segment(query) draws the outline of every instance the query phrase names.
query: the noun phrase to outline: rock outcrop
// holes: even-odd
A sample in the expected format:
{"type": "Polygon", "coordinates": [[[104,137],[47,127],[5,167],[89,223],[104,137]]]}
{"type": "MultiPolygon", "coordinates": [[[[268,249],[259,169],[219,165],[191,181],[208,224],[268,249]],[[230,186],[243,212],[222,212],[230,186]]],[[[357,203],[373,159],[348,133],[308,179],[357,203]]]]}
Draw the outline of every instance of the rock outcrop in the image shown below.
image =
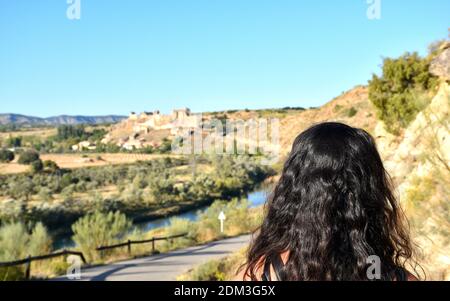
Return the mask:
{"type": "MultiPolygon", "coordinates": [[[[440,73],[441,82],[437,93],[427,107],[417,115],[414,121],[407,127],[402,135],[396,136],[386,132],[383,123],[379,122],[375,128],[375,136],[387,170],[393,178],[397,188],[397,194],[410,222],[414,240],[420,247],[420,254],[419,261],[426,271],[427,279],[438,280],[450,280],[450,255],[448,251],[450,247],[449,241],[450,231],[449,208],[448,208],[450,189],[449,169],[450,165],[450,87],[448,81],[448,74],[440,73]]],[[[447,55],[443,51],[439,58],[441,72],[445,61],[448,65],[448,58],[443,58],[447,55]]],[[[438,70],[435,64],[434,71],[438,70]]]]}
{"type": "Polygon", "coordinates": [[[430,67],[430,73],[446,81],[450,81],[450,42],[445,42],[447,43],[443,43],[443,44],[440,48],[441,53],[431,62],[430,67]]]}

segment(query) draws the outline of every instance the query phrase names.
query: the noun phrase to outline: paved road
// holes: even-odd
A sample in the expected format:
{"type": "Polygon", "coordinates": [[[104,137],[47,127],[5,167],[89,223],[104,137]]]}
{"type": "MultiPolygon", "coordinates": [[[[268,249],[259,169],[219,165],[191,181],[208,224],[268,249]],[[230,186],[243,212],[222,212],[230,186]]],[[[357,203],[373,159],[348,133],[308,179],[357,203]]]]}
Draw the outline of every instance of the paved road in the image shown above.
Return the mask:
{"type": "MultiPolygon", "coordinates": [[[[250,240],[250,234],[238,237],[226,239],[202,245],[157,255],[114,263],[109,265],[87,268],[82,270],[82,281],[137,281],[176,280],[177,276],[187,271],[191,268],[197,265],[213,259],[218,259],[226,256],[240,249],[248,244],[250,240]]],[[[68,280],[64,277],[53,280],[68,280]]]]}

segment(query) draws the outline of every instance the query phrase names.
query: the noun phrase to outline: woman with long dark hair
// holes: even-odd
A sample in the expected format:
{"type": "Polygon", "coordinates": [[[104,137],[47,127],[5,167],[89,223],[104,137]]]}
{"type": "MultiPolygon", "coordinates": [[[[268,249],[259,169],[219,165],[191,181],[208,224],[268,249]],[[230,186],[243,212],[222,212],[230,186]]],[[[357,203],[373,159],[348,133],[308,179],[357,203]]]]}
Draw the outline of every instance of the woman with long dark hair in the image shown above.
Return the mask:
{"type": "Polygon", "coordinates": [[[265,218],[260,228],[255,232],[253,240],[249,249],[246,263],[242,268],[240,279],[247,280],[367,280],[371,279],[392,280],[417,280],[406,268],[407,262],[412,262],[412,247],[403,213],[393,194],[389,176],[385,170],[373,138],[364,130],[333,122],[327,122],[313,126],[300,134],[295,140],[289,156],[286,161],[280,178],[266,206],[265,218]],[[378,263],[380,275],[369,278],[368,268],[378,263]]]}

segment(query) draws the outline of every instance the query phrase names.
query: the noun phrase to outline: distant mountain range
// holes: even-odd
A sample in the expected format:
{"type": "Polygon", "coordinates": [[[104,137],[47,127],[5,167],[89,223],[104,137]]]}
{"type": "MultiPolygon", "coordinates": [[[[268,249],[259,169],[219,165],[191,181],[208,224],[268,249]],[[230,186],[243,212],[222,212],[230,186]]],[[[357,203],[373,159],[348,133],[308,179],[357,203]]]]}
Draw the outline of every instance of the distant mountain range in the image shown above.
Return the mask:
{"type": "Polygon", "coordinates": [[[65,125],[88,124],[97,124],[112,123],[116,123],[126,118],[126,116],[115,115],[95,116],[75,116],[63,115],[44,118],[17,114],[8,114],[0,114],[0,125],[8,125],[12,124],[17,125],[28,125],[32,126],[43,125],[65,125]]]}

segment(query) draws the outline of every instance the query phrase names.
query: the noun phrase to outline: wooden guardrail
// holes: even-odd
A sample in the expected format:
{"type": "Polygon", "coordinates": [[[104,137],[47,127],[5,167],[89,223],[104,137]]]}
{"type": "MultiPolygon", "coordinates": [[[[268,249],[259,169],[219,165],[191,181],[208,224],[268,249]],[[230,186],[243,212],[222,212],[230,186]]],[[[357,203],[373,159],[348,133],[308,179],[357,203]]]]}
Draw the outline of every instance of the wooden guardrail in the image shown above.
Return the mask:
{"type": "MultiPolygon", "coordinates": [[[[0,262],[0,267],[8,267],[26,264],[25,279],[30,279],[31,271],[31,263],[34,261],[38,261],[45,260],[57,257],[69,255],[75,255],[80,257],[84,264],[87,263],[85,258],[82,252],[73,251],[69,250],[64,250],[62,251],[44,255],[36,256],[29,256],[26,258],[14,261],[6,262],[0,262]]],[[[160,253],[155,249],[155,242],[161,240],[166,240],[178,238],[187,236],[187,232],[182,234],[164,237],[154,237],[150,239],[146,240],[141,240],[133,241],[129,240],[126,242],[108,246],[102,246],[95,249],[98,251],[102,251],[127,246],[129,255],[131,252],[131,244],[137,244],[152,243],[152,254],[160,253]]]]}
{"type": "Polygon", "coordinates": [[[63,250],[63,251],[53,253],[39,256],[28,256],[27,258],[9,262],[0,262],[0,267],[8,267],[20,265],[25,264],[26,266],[25,279],[30,279],[31,271],[31,263],[34,261],[40,261],[62,256],[71,255],[79,256],[83,262],[83,263],[87,264],[84,256],[83,253],[74,251],[67,250],[63,250]]]}
{"type": "Polygon", "coordinates": [[[178,238],[187,236],[187,233],[186,233],[175,235],[172,236],[162,237],[154,237],[150,239],[146,240],[135,240],[137,241],[128,240],[127,242],[106,246],[101,246],[95,249],[98,251],[102,251],[126,246],[129,254],[131,254],[131,245],[136,244],[152,243],[152,254],[155,254],[160,253],[156,250],[155,246],[155,242],[161,240],[166,240],[178,238]]]}

